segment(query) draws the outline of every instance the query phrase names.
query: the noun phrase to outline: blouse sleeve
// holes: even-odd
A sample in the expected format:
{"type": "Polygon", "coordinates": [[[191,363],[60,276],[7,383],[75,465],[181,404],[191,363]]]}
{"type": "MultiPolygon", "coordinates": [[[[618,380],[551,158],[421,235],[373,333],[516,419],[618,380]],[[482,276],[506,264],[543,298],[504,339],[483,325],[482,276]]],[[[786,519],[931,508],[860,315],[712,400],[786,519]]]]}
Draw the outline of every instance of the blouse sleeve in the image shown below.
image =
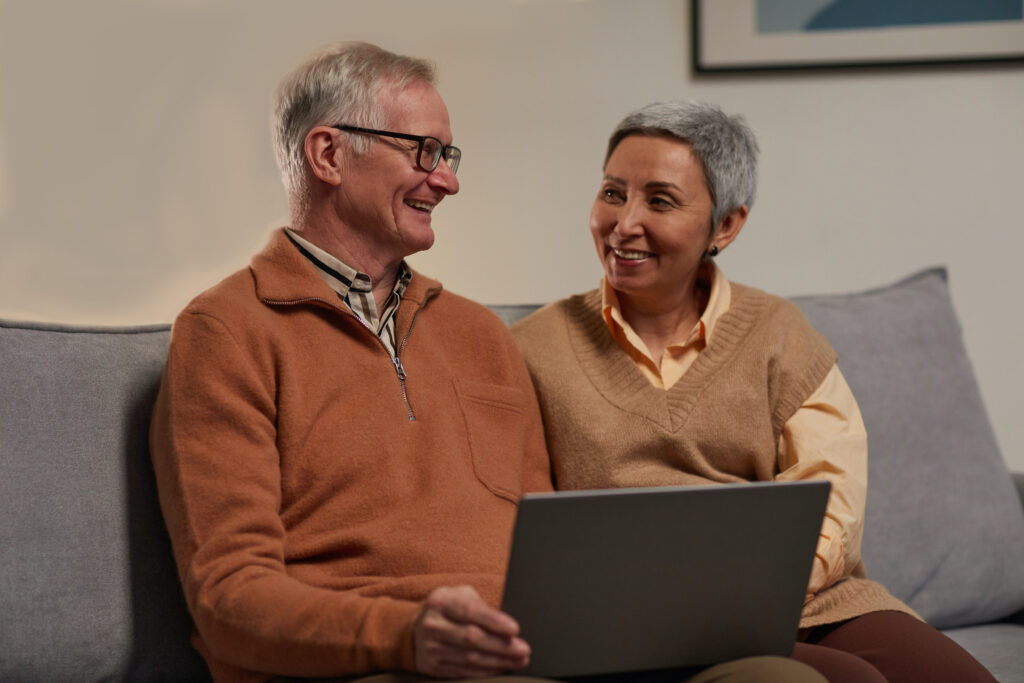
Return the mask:
{"type": "Polygon", "coordinates": [[[852,392],[837,366],[833,366],[821,384],[785,424],[778,445],[779,481],[828,480],[832,485],[807,592],[807,599],[849,574],[860,561],[867,486],[867,436],[860,411],[852,392]]]}

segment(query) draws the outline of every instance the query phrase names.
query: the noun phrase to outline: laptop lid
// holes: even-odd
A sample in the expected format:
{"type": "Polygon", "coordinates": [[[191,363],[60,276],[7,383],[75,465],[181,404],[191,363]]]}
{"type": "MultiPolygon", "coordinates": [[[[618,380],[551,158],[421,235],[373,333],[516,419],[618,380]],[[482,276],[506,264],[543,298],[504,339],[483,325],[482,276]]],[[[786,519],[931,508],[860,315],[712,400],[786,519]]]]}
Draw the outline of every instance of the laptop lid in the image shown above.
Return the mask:
{"type": "Polygon", "coordinates": [[[520,504],[513,534],[502,609],[516,618],[532,650],[531,665],[519,673],[555,677],[709,665],[744,656],[791,654],[830,486],[826,481],[593,490],[525,495],[520,504]]]}

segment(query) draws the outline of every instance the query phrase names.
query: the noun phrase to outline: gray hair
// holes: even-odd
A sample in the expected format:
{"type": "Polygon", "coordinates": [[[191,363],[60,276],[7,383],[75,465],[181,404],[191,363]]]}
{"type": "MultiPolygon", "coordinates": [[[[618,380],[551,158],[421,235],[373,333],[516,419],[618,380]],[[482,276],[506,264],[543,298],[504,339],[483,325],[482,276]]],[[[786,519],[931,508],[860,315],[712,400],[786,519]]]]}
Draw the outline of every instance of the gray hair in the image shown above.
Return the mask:
{"type": "MultiPolygon", "coordinates": [[[[393,53],[368,43],[354,41],[330,45],[316,52],[282,80],[275,93],[272,115],[273,142],[278,165],[293,208],[306,208],[309,200],[310,179],[305,156],[305,139],[310,130],[319,125],[345,124],[369,128],[383,128],[386,124],[386,109],[379,104],[378,96],[385,87],[399,91],[416,81],[436,85],[436,73],[433,65],[427,61],[393,53]]],[[[351,145],[356,154],[364,154],[371,142],[364,136],[352,136],[351,145]]]]}
{"type": "Polygon", "coordinates": [[[712,201],[712,230],[727,213],[741,206],[752,207],[756,192],[758,144],[753,133],[741,116],[729,116],[716,106],[703,103],[677,101],[652,103],[627,115],[617,126],[610,137],[604,165],[621,141],[632,135],[662,136],[674,138],[689,144],[694,154],[701,162],[712,201]]]}

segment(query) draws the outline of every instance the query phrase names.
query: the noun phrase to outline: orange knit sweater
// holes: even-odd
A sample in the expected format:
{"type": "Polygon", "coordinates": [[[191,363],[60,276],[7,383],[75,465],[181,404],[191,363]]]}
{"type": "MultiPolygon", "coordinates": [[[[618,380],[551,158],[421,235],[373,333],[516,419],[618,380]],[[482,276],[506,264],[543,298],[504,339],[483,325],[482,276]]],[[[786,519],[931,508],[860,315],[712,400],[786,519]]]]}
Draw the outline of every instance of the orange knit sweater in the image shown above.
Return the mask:
{"type": "Polygon", "coordinates": [[[280,231],[250,265],[192,301],[174,323],[168,360],[153,417],[151,446],[160,497],[187,600],[197,628],[196,642],[217,680],[266,680],[270,675],[325,676],[414,668],[412,628],[423,598],[440,585],[470,584],[494,606],[499,602],[516,503],[523,491],[551,489],[540,416],[527,372],[503,323],[482,306],[441,290],[440,284],[415,273],[396,316],[403,381],[382,342],[351,313],[280,231]]]}

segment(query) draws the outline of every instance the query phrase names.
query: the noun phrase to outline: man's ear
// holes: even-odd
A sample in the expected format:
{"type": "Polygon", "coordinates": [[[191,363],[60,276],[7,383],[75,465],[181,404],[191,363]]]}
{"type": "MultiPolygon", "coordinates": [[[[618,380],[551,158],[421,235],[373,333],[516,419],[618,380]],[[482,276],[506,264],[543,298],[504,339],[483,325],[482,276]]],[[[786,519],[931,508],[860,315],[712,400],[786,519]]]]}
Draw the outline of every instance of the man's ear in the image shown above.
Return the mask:
{"type": "Polygon", "coordinates": [[[305,137],[304,149],[307,160],[314,175],[324,182],[335,186],[340,185],[342,174],[342,160],[348,150],[342,147],[341,138],[333,128],[326,126],[316,126],[305,137]]]}
{"type": "Polygon", "coordinates": [[[747,207],[744,205],[733,209],[723,216],[719,223],[716,227],[712,237],[711,244],[716,247],[718,251],[724,250],[740,233],[749,213],[747,207]]]}

